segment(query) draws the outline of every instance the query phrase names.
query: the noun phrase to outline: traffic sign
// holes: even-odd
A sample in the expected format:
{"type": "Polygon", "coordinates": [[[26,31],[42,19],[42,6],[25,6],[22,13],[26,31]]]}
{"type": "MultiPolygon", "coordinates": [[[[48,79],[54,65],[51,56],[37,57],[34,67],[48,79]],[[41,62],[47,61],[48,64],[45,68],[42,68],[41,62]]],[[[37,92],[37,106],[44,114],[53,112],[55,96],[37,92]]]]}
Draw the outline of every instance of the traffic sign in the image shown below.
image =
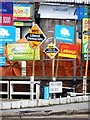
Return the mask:
{"type": "Polygon", "coordinates": [[[41,42],[45,42],[43,41],[47,38],[46,37],[42,31],[37,24],[33,24],[35,25],[26,33],[25,37],[26,39],[29,43],[33,49],[35,49],[41,45],[43,43],[41,42]]]}
{"type": "Polygon", "coordinates": [[[56,44],[51,43],[49,44],[48,45],[45,49],[44,51],[51,59],[55,57],[55,56],[59,51],[59,49],[54,45],[56,44]]]}

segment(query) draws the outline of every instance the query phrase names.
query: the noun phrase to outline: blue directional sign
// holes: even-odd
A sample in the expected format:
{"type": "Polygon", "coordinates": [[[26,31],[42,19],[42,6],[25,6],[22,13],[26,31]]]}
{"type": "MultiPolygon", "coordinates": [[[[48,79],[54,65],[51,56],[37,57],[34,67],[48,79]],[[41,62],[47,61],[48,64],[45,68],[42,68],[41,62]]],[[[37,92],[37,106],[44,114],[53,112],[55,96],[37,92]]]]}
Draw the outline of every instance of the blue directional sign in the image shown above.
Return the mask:
{"type": "Polygon", "coordinates": [[[68,43],[74,43],[74,27],[70,26],[58,25],[55,26],[54,38],[58,41],[68,43]]]}
{"type": "Polygon", "coordinates": [[[0,66],[6,66],[6,60],[5,56],[0,56],[0,66]]]}
{"type": "Polygon", "coordinates": [[[77,9],[78,20],[82,20],[83,17],[84,19],[84,7],[80,7],[80,5],[77,9]]]}

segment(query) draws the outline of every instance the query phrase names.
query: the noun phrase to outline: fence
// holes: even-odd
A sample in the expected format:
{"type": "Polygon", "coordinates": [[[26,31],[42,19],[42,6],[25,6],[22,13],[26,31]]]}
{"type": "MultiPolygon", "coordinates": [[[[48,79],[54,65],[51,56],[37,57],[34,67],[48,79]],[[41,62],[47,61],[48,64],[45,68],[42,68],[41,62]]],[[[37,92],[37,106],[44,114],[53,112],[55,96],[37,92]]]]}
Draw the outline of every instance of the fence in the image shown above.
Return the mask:
{"type": "MultiPolygon", "coordinates": [[[[6,95],[6,98],[10,98],[11,99],[15,96],[25,95],[26,97],[26,95],[31,96],[30,87],[30,81],[0,81],[1,88],[0,92],[0,96],[2,99],[2,95],[6,95]],[[29,85],[29,91],[23,91],[25,90],[19,91],[15,91],[15,86],[19,86],[17,85],[21,86],[20,85],[26,86],[24,85],[29,85]],[[4,88],[6,87],[5,91],[4,89],[3,91],[3,85],[6,85],[4,88]]],[[[39,87],[40,82],[38,81],[34,81],[34,90],[33,94],[34,98],[39,99],[40,93],[40,85],[39,87]]]]}

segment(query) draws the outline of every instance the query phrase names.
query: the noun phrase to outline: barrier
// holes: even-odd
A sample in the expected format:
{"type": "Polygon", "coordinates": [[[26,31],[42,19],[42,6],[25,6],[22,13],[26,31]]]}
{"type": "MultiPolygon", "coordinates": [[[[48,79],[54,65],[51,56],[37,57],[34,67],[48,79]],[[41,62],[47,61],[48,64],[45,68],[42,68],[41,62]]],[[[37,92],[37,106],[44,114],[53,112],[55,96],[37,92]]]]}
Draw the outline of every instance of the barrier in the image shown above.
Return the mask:
{"type": "MultiPolygon", "coordinates": [[[[14,89],[14,85],[20,85],[20,84],[24,85],[28,85],[29,84],[30,86],[30,81],[10,81],[10,99],[12,99],[12,96],[17,95],[31,95],[30,89],[28,92],[15,92],[14,89]]],[[[36,89],[33,94],[33,97],[34,95],[36,99],[39,99],[40,93],[40,85],[39,87],[40,82],[38,81],[36,82],[34,82],[34,86],[36,89]]]]}
{"type": "Polygon", "coordinates": [[[0,85],[2,86],[6,84],[6,92],[5,90],[3,91],[1,86],[0,94],[0,97],[2,97],[2,95],[6,95],[8,99],[9,97],[9,81],[0,81],[0,85]]]}
{"type": "MultiPolygon", "coordinates": [[[[0,86],[1,90],[0,88],[0,97],[2,98],[3,95],[7,96],[4,98],[6,98],[10,99],[8,98],[12,99],[13,97],[11,96],[17,95],[18,96],[23,95],[27,96],[25,95],[29,95],[30,97],[31,94],[30,89],[28,92],[22,91],[24,92],[17,91],[16,93],[14,90],[14,85],[21,85],[19,84],[26,85],[30,85],[30,81],[0,81],[1,88],[0,86]],[[3,85],[5,85],[4,90],[3,89],[3,85]]],[[[39,81],[35,81],[34,83],[34,87],[35,89],[33,95],[35,99],[39,99],[40,93],[40,82],[39,81]]]]}

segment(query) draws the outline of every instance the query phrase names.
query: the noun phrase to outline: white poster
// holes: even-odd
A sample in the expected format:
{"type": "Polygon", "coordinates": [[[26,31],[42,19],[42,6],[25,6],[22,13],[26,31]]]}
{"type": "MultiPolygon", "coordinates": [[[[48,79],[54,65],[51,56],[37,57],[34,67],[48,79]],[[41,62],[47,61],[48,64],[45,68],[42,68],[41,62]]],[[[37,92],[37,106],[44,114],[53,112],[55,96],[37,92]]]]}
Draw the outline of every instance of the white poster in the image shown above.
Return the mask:
{"type": "Polygon", "coordinates": [[[48,4],[50,5],[45,4],[41,4],[39,8],[38,14],[39,13],[40,14],[40,18],[49,18],[62,19],[77,19],[76,10],[77,9],[73,6],[72,8],[72,6],[68,6],[54,5],[48,4]]]}

